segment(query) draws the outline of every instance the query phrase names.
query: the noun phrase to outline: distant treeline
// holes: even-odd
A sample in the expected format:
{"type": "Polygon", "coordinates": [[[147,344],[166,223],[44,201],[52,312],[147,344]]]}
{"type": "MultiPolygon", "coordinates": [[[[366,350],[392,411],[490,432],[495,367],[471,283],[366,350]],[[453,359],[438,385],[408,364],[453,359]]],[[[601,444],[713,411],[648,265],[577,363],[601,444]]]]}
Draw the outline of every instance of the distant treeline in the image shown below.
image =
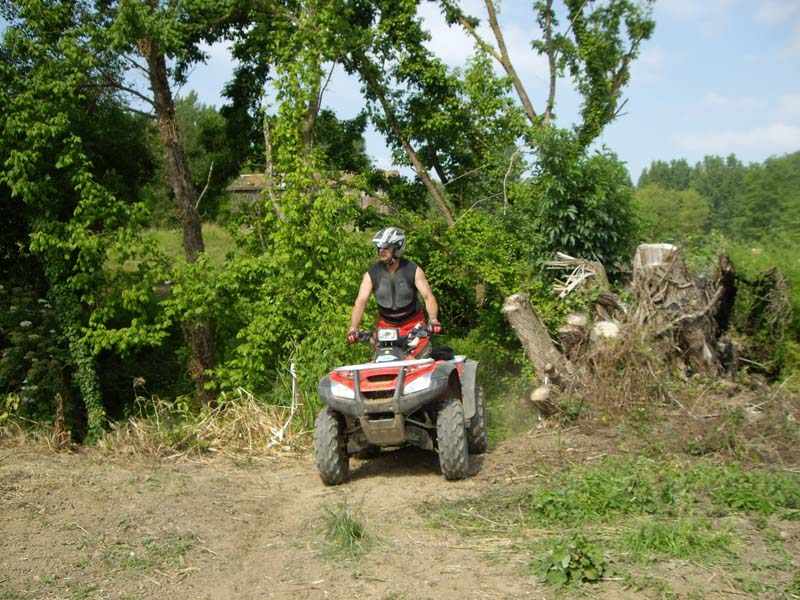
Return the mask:
{"type": "Polygon", "coordinates": [[[645,223],[645,237],[658,238],[662,241],[683,241],[704,236],[714,230],[737,240],[759,242],[766,240],[784,239],[787,244],[800,244],[800,151],[782,156],[772,157],[761,163],[744,164],[732,154],[727,157],[708,156],[693,166],[684,159],[666,161],[654,161],[639,177],[636,195],[645,223]]]}

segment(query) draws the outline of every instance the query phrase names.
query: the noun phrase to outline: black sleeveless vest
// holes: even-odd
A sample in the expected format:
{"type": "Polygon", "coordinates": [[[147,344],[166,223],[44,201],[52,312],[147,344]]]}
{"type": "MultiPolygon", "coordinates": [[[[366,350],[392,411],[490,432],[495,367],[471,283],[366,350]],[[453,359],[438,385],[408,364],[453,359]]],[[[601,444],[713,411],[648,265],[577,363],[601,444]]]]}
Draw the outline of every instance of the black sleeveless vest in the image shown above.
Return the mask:
{"type": "Polygon", "coordinates": [[[415,284],[415,277],[418,266],[414,263],[401,258],[398,268],[392,273],[380,262],[374,264],[368,271],[372,284],[374,294],[377,301],[380,315],[387,322],[398,325],[405,322],[420,310],[417,291],[415,284]]]}

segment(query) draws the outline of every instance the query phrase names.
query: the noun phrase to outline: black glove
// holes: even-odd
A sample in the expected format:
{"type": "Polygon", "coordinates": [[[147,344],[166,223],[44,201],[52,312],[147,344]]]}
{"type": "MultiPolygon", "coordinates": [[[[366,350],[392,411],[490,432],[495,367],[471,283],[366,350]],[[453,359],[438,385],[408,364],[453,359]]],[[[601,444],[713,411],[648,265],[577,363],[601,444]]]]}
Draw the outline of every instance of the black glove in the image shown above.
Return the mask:
{"type": "Polygon", "coordinates": [[[441,324],[438,320],[430,319],[428,326],[428,332],[433,335],[438,335],[442,333],[442,328],[441,324]]]}

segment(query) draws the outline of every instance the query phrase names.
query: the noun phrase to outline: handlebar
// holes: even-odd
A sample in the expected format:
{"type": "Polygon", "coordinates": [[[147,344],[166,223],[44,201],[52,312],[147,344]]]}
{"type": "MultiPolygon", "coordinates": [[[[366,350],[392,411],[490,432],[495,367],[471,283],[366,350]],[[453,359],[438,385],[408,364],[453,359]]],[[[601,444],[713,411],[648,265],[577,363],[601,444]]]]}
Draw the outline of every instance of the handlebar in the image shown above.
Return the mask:
{"type": "MultiPolygon", "coordinates": [[[[430,332],[427,326],[417,325],[409,331],[408,335],[404,336],[399,336],[398,341],[407,341],[411,339],[429,337],[441,335],[442,334],[434,334],[430,332]]],[[[357,343],[358,342],[369,342],[377,337],[377,329],[375,330],[360,330],[355,333],[357,343]]]]}

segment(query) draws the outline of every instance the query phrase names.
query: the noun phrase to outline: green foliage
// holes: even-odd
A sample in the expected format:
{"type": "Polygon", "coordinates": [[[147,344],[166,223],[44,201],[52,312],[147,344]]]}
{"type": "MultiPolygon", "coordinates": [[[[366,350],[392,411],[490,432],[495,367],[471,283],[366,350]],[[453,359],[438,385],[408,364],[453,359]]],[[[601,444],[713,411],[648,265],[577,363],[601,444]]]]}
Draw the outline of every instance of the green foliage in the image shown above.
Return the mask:
{"type": "Polygon", "coordinates": [[[18,286],[9,289],[0,283],[0,305],[6,308],[0,313],[0,389],[14,391],[12,395],[16,398],[14,414],[30,420],[50,422],[55,413],[55,395],[60,394],[65,398],[70,396],[72,391],[68,377],[70,359],[68,346],[59,332],[60,327],[54,308],[46,298],[36,298],[33,290],[18,286]]]}
{"type": "Polygon", "coordinates": [[[566,540],[561,540],[551,544],[552,546],[539,568],[543,572],[546,582],[552,585],[563,586],[577,582],[598,582],[606,572],[608,565],[601,550],[588,542],[584,536],[577,534],[566,540]]]}
{"type": "Polygon", "coordinates": [[[638,186],[640,192],[654,183],[665,190],[685,192],[692,190],[698,193],[708,201],[710,212],[710,226],[728,236],[744,242],[768,241],[777,233],[790,240],[798,240],[800,235],[797,225],[797,176],[800,152],[769,158],[762,164],[744,165],[732,154],[724,158],[717,156],[707,156],[692,167],[683,159],[668,162],[656,161],[640,175],[638,186]]]}
{"type": "Polygon", "coordinates": [[[540,521],[544,525],[560,525],[572,527],[598,522],[604,522],[622,515],[654,513],[659,503],[659,493],[652,481],[631,463],[609,460],[603,469],[597,468],[578,469],[574,472],[556,479],[552,488],[534,488],[529,492],[524,501],[532,519],[540,521]]]}
{"type": "Polygon", "coordinates": [[[708,199],[710,203],[713,228],[729,235],[733,233],[733,222],[739,203],[739,199],[744,189],[744,175],[747,168],[732,154],[725,158],[714,156],[705,156],[702,162],[695,165],[690,186],[703,196],[708,199]]]}
{"type": "Polygon", "coordinates": [[[322,153],[325,157],[326,166],[331,170],[352,173],[364,173],[369,171],[371,167],[371,161],[366,152],[366,144],[364,136],[367,125],[367,115],[363,112],[350,120],[339,120],[331,109],[322,109],[316,119],[314,131],[314,144],[322,153]]]}
{"type": "MultiPolygon", "coordinates": [[[[641,44],[650,38],[655,28],[655,23],[651,18],[653,1],[635,2],[624,0],[616,0],[606,3],[588,6],[583,0],[566,0],[568,21],[573,32],[574,42],[558,36],[556,40],[563,53],[563,60],[583,100],[582,111],[583,122],[576,126],[577,137],[584,149],[598,137],[606,125],[616,117],[620,103],[621,88],[627,84],[630,77],[629,63],[638,56],[641,44]]],[[[541,53],[547,51],[547,41],[534,46],[541,53]]],[[[539,1],[536,5],[541,13],[544,3],[539,1]]]]}
{"type": "Polygon", "coordinates": [[[607,523],[625,516],[636,517],[644,515],[679,516],[698,513],[712,515],[733,511],[766,515],[795,510],[800,499],[800,482],[796,476],[772,470],[749,471],[735,464],[729,466],[670,464],[663,464],[645,459],[626,459],[608,458],[602,464],[574,468],[552,477],[547,484],[536,485],[510,505],[524,512],[524,522],[530,526],[579,527],[601,523],[607,523]]]}
{"type": "Polygon", "coordinates": [[[696,169],[693,169],[685,159],[676,159],[668,162],[657,160],[653,161],[649,168],[645,168],[641,174],[637,182],[637,187],[640,189],[655,185],[664,190],[683,191],[689,190],[692,185],[693,180],[696,176],[696,169]]]}
{"type": "MultiPolygon", "coordinates": [[[[187,96],[175,98],[175,116],[192,176],[192,183],[198,197],[203,194],[198,207],[206,220],[220,218],[226,184],[238,174],[241,160],[230,138],[232,127],[218,110],[199,101],[196,92],[192,91],[187,96]]],[[[152,126],[146,133],[147,151],[154,156],[157,169],[140,191],[147,207],[150,225],[164,227],[174,226],[176,222],[174,194],[167,176],[167,171],[156,129],[152,126]]]]}
{"type": "Polygon", "coordinates": [[[641,235],[645,241],[653,243],[671,243],[682,246],[696,238],[708,233],[710,222],[710,205],[707,199],[694,190],[677,191],[663,188],[653,184],[637,190],[635,194],[637,208],[643,224],[641,235]]]}
{"type": "Polygon", "coordinates": [[[611,273],[629,260],[637,237],[637,229],[632,207],[633,191],[626,169],[613,153],[605,149],[590,156],[583,150],[574,134],[553,128],[542,131],[538,139],[538,161],[535,167],[535,177],[530,183],[532,190],[531,196],[516,202],[509,216],[519,237],[535,247],[536,255],[548,257],[559,251],[581,258],[599,260],[611,273]]]}
{"type": "Polygon", "coordinates": [[[703,479],[698,478],[698,484],[704,485],[712,500],[720,507],[737,512],[752,513],[767,515],[800,509],[800,482],[797,476],[787,472],[759,471],[746,471],[735,465],[720,469],[699,471],[703,479]]]}
{"type": "Polygon", "coordinates": [[[800,151],[780,157],[768,158],[762,165],[750,165],[744,175],[744,192],[738,197],[732,229],[740,239],[771,240],[777,235],[785,235],[787,239],[800,243],[800,180],[800,151]]]}
{"type": "Polygon", "coordinates": [[[757,362],[764,364],[773,375],[779,373],[785,379],[800,371],[800,363],[796,350],[796,341],[800,336],[800,294],[796,293],[800,286],[800,261],[797,257],[800,250],[800,241],[780,235],[753,248],[752,244],[727,242],[722,246],[735,266],[738,278],[736,303],[734,308],[733,325],[736,330],[748,334],[748,349],[757,362]]]}

